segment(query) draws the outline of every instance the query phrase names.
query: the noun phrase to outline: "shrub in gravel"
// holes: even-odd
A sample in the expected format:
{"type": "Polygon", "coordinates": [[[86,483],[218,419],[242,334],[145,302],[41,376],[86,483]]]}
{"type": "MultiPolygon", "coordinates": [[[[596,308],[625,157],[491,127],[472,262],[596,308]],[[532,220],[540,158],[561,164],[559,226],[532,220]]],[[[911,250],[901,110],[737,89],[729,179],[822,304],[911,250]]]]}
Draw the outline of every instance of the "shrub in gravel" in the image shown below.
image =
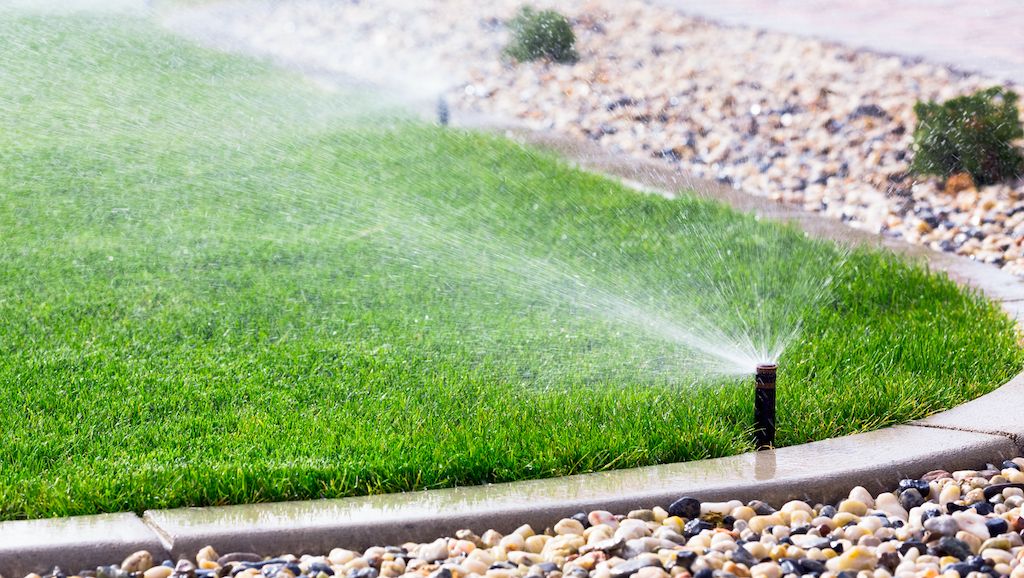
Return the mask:
{"type": "Polygon", "coordinates": [[[554,10],[546,10],[538,11],[528,6],[523,6],[509,22],[511,37],[510,43],[506,48],[506,54],[519,61],[531,61],[540,58],[548,58],[554,61],[564,63],[577,61],[578,55],[574,47],[575,36],[567,18],[554,10]]]}
{"type": "Polygon", "coordinates": [[[1017,106],[1018,94],[1000,87],[993,87],[973,94],[951,99],[941,104],[934,102],[918,102],[914,109],[919,121],[914,133],[915,154],[911,169],[918,174],[933,174],[946,177],[959,173],[969,173],[977,184],[989,184],[1021,175],[1024,171],[1024,157],[1013,141],[1024,137],[1017,106]]]}

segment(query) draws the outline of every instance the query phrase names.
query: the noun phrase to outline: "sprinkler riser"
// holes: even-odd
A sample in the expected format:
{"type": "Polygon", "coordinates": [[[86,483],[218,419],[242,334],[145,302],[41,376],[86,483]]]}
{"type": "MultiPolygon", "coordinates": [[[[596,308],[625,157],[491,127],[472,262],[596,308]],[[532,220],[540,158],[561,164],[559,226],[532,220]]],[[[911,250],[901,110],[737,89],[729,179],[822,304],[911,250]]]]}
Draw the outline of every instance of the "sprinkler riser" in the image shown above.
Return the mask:
{"type": "Polygon", "coordinates": [[[437,107],[437,121],[440,126],[448,126],[450,119],[450,110],[447,101],[443,95],[438,98],[437,107]]]}
{"type": "Polygon", "coordinates": [[[776,431],[776,377],[777,366],[773,364],[762,364],[757,366],[755,376],[754,423],[754,442],[757,450],[764,450],[773,448],[776,431]]]}

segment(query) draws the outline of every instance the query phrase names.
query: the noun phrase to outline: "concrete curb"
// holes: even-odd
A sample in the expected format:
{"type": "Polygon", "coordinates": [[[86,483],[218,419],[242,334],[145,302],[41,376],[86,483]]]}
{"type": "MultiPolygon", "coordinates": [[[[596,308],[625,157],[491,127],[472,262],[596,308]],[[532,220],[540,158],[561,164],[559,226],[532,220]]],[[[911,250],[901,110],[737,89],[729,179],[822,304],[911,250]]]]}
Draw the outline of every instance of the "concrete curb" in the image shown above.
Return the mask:
{"type": "Polygon", "coordinates": [[[965,432],[975,432],[1003,436],[1013,441],[1017,446],[1020,453],[1024,455],[1024,397],[1024,372],[995,391],[952,409],[913,423],[915,426],[939,428],[965,432]]]}
{"type": "Polygon", "coordinates": [[[621,512],[660,505],[664,507],[683,494],[707,500],[764,499],[778,504],[793,499],[835,501],[858,484],[879,493],[902,477],[917,477],[940,464],[953,469],[974,468],[987,461],[998,461],[1018,455],[1018,447],[1006,437],[975,432],[952,432],[929,427],[897,426],[891,428],[770,451],[713,459],[551,479],[345,499],[156,511],[147,512],[144,519],[163,533],[173,556],[191,556],[208,543],[219,551],[253,551],[268,555],[287,553],[325,553],[333,547],[364,548],[373,545],[431,540],[467,527],[479,532],[493,528],[507,533],[525,522],[541,529],[577,512],[599,509],[621,512]]]}
{"type": "Polygon", "coordinates": [[[73,571],[88,567],[118,563],[130,553],[143,549],[148,550],[156,557],[169,555],[153,530],[133,513],[121,513],[66,518],[0,522],[0,574],[12,578],[19,578],[31,572],[46,572],[56,566],[73,571]]]}

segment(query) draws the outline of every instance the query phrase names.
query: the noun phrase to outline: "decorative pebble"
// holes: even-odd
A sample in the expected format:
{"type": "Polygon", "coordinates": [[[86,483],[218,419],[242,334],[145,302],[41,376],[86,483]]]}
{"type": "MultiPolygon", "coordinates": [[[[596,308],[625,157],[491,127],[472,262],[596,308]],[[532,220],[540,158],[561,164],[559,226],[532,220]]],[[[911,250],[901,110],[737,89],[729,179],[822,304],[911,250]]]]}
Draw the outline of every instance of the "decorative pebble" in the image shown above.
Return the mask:
{"type": "Polygon", "coordinates": [[[428,562],[434,562],[447,559],[449,554],[446,538],[439,538],[433,542],[422,545],[418,552],[418,558],[428,562]]]}
{"type": "Polygon", "coordinates": [[[698,518],[701,514],[701,502],[695,498],[689,497],[682,497],[672,503],[668,506],[667,511],[670,516],[677,516],[688,520],[698,518]]]}
{"type": "Polygon", "coordinates": [[[154,562],[151,552],[144,550],[140,550],[130,555],[121,562],[120,569],[127,573],[145,572],[154,567],[154,562]]]}
{"type": "Polygon", "coordinates": [[[876,565],[878,561],[878,557],[868,548],[856,546],[847,550],[839,556],[830,560],[826,564],[828,569],[834,572],[853,571],[857,571],[873,569],[876,565]]]}
{"type": "Polygon", "coordinates": [[[169,567],[161,565],[159,565],[150,568],[143,573],[144,578],[167,578],[173,573],[173,569],[169,567]]]}
{"type": "Polygon", "coordinates": [[[568,519],[563,519],[554,525],[554,532],[557,534],[564,535],[568,534],[583,535],[585,529],[582,523],[575,519],[567,518],[568,519]]]}
{"type": "Polygon", "coordinates": [[[212,562],[216,563],[219,556],[212,546],[206,546],[199,551],[196,556],[196,562],[201,565],[204,562],[212,562]]]}

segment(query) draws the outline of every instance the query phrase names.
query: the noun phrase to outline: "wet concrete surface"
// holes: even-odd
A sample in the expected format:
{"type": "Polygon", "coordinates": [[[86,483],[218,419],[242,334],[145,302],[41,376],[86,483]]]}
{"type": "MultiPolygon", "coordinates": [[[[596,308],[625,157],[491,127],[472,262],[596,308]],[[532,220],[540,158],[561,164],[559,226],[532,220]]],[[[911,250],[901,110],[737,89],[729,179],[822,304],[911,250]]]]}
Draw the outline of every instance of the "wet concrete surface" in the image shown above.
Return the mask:
{"type": "Polygon", "coordinates": [[[1017,0],[986,0],[982,2],[955,0],[859,0],[852,2],[837,0],[653,0],[659,4],[675,7],[686,13],[726,24],[746,26],[817,38],[875,51],[926,59],[966,71],[978,71],[1002,80],[1024,82],[1024,18],[1024,2],[1017,0]]]}
{"type": "Polygon", "coordinates": [[[995,391],[972,401],[918,422],[913,422],[917,425],[986,433],[1006,436],[1014,440],[1024,453],[1024,374],[1021,374],[995,391]]]}
{"type": "Polygon", "coordinates": [[[84,568],[117,563],[133,552],[144,549],[148,550],[156,557],[168,555],[154,530],[142,522],[139,517],[131,513],[6,522],[0,523],[0,575],[10,578],[19,578],[31,572],[46,573],[56,566],[74,572],[84,568]]]}
{"type": "Polygon", "coordinates": [[[834,501],[846,495],[851,487],[862,484],[874,494],[891,488],[901,477],[915,477],[937,467],[952,469],[975,468],[987,462],[1016,456],[1018,447],[1004,436],[921,427],[898,426],[872,432],[773,450],[715,459],[522,482],[331,500],[155,511],[145,513],[147,522],[160,528],[175,555],[191,555],[209,543],[219,551],[253,551],[265,554],[324,552],[335,546],[357,548],[410,541],[428,541],[466,527],[478,532],[491,528],[507,533],[525,522],[541,529],[577,512],[604,509],[621,512],[658,505],[664,507],[685,494],[706,500],[761,499],[779,505],[789,500],[834,501]]]}

